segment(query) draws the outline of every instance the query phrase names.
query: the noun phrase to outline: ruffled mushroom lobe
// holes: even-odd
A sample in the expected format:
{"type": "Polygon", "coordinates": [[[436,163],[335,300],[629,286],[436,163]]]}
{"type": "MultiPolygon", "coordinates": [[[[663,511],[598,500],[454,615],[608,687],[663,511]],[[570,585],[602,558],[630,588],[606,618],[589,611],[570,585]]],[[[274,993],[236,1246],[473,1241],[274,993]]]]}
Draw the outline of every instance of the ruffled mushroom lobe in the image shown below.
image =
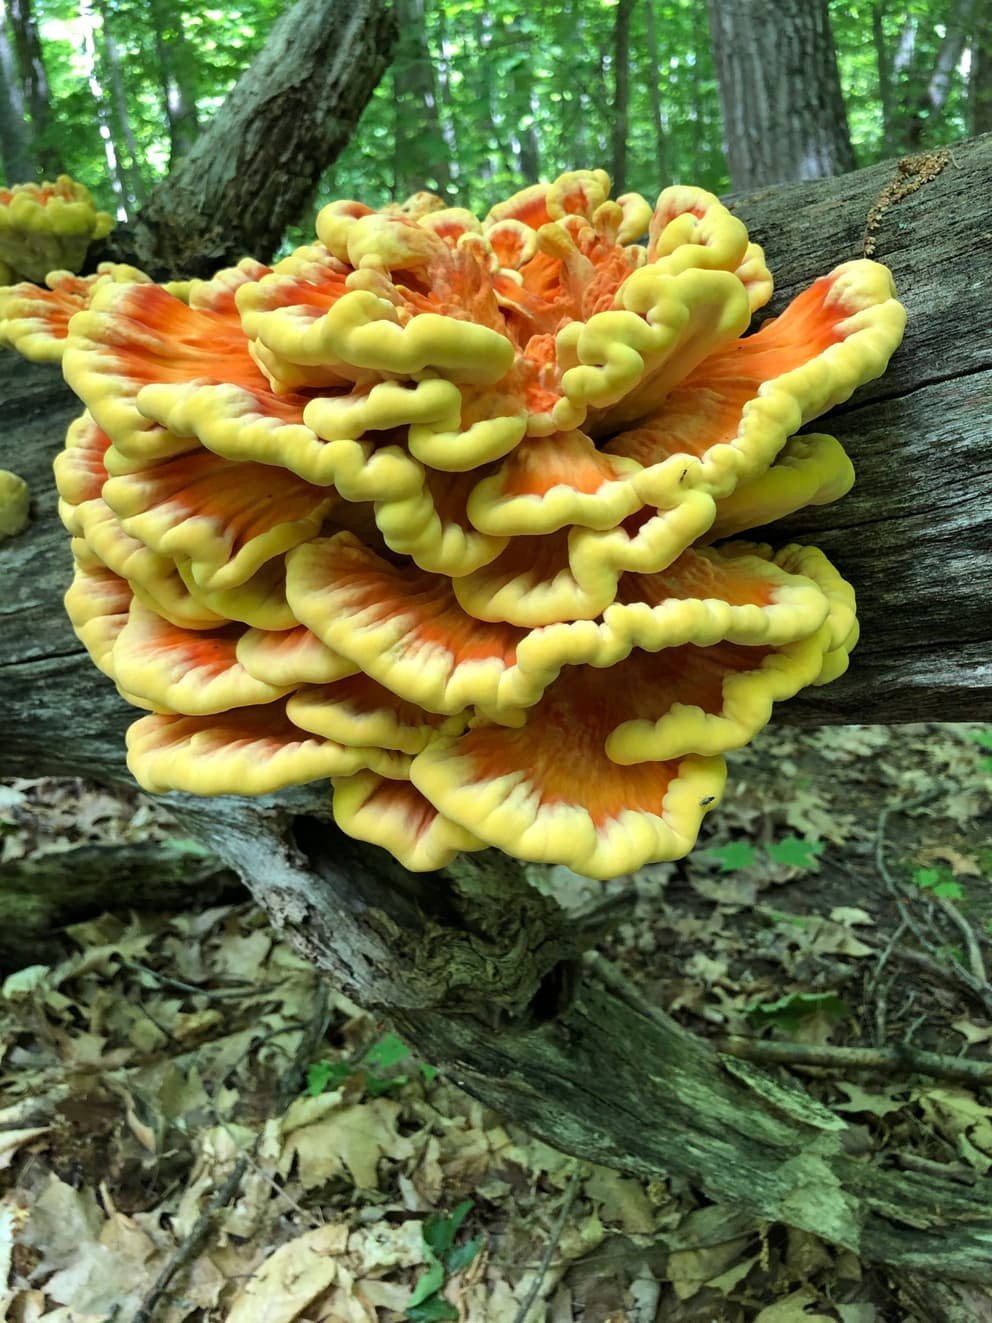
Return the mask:
{"type": "Polygon", "coordinates": [[[129,767],[151,792],[263,794],[294,783],[331,778],[340,828],[390,851],[409,869],[440,869],[461,851],[491,847],[603,879],[687,853],[725,785],[725,757],[769,722],[774,704],[842,674],[858,635],[853,590],[817,548],[728,541],[797,509],[843,496],[854,470],[835,438],[801,430],[885,369],[905,323],[886,268],[855,260],[818,279],[779,315],[746,335],[752,314],[770,299],[772,276],[742,223],[712,195],[686,185],[664,190],[653,205],[633,192],[613,200],[605,172],[581,169],[520,191],[480,218],[426,193],[381,209],[341,200],[320,211],[316,240],[268,267],[249,258],[207,280],[160,288],[130,268],[102,267],[93,278],[53,272],[45,289],[23,285],[0,291],[0,341],[35,359],[58,360],[84,407],[56,464],[60,514],[72,538],[76,573],[65,602],[78,637],[127,699],[145,711],[128,732],[129,767]]]}

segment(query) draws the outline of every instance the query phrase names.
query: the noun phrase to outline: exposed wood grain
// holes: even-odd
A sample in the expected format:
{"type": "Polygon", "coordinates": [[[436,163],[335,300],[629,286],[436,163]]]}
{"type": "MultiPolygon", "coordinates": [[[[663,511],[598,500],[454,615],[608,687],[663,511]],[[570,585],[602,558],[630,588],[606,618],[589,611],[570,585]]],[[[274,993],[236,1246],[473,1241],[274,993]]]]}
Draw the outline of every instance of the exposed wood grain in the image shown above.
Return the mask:
{"type": "MultiPolygon", "coordinates": [[[[908,314],[907,334],[886,375],[816,426],[837,435],[854,460],[858,482],[850,495],[834,506],[809,510],[773,530],[775,543],[792,536],[820,544],[857,588],[863,634],[847,677],[819,691],[808,691],[777,714],[779,719],[798,723],[989,719],[992,715],[992,612],[986,586],[992,579],[992,324],[987,307],[992,275],[992,214],[988,202],[988,180],[992,171],[992,137],[957,144],[944,158],[921,157],[924,175],[939,167],[936,177],[883,210],[874,233],[875,257],[890,267],[908,314]]],[[[888,162],[844,177],[737,197],[731,203],[765,251],[778,286],[771,308],[775,313],[817,273],[862,254],[866,223],[874,205],[894,179],[912,180],[914,172],[888,162]]]]}

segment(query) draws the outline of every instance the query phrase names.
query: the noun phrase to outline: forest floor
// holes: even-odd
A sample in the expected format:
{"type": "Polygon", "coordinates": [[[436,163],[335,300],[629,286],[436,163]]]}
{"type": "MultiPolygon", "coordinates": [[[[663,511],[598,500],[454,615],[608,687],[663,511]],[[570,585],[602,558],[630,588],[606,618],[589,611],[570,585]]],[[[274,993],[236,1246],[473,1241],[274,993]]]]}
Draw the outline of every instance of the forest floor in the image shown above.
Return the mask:
{"type": "MultiPolygon", "coordinates": [[[[672,1180],[643,1183],[560,1154],[487,1110],[406,1049],[387,1027],[323,985],[248,902],[178,912],[106,914],[66,928],[46,962],[9,973],[0,991],[0,1304],[9,1323],[415,1323],[449,1319],[477,1323],[874,1323],[913,1318],[884,1273],[808,1234],[755,1223],[672,1180]]],[[[794,1077],[851,1123],[862,1151],[884,1150],[891,1165],[975,1182],[992,1168],[992,985],[992,731],[975,725],[768,730],[733,762],[726,796],[691,858],[606,884],[618,898],[619,920],[601,950],[649,998],[730,1051],[785,1054],[794,1077]],[[914,1049],[937,1054],[922,1074],[914,1049]]],[[[169,819],[148,801],[77,783],[14,781],[0,787],[0,862],[68,850],[86,841],[127,842],[168,837],[169,819]]],[[[535,880],[571,906],[586,903],[604,889],[559,870],[535,870],[535,880]]]]}

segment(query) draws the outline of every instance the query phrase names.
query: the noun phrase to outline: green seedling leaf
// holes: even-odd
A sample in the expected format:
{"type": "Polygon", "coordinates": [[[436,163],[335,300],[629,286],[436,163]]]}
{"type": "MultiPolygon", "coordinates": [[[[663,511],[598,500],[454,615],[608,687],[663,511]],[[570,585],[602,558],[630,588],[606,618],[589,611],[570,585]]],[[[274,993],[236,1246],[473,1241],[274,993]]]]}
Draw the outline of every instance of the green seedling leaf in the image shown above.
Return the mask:
{"type": "Polygon", "coordinates": [[[985,749],[992,751],[992,730],[968,732],[968,739],[985,749]]]}
{"type": "Polygon", "coordinates": [[[734,841],[723,846],[713,847],[706,853],[719,861],[721,872],[730,872],[754,866],[757,856],[753,847],[745,841],[734,841]]]}
{"type": "MultiPolygon", "coordinates": [[[[418,1305],[437,1293],[444,1284],[445,1276],[445,1271],[441,1262],[432,1256],[432,1260],[427,1269],[418,1280],[415,1286],[409,1302],[410,1307],[418,1305]]],[[[412,1316],[408,1312],[408,1317],[412,1316]]]]}
{"type": "Polygon", "coordinates": [[[953,880],[946,880],[938,883],[933,889],[934,896],[942,897],[954,900],[959,900],[965,898],[965,892],[961,884],[953,880]]]}
{"type": "Polygon", "coordinates": [[[816,859],[822,852],[824,848],[823,842],[816,840],[807,840],[791,835],[768,846],[769,857],[774,863],[807,869],[815,868],[816,859]]]}
{"type": "Polygon", "coordinates": [[[807,917],[795,914],[777,911],[770,911],[769,916],[773,923],[796,928],[800,930],[804,930],[809,927],[809,920],[807,917]]]}
{"type": "Polygon", "coordinates": [[[423,1238],[426,1246],[442,1261],[451,1249],[458,1230],[474,1203],[470,1198],[460,1202],[447,1216],[433,1215],[426,1219],[423,1229],[423,1238]]]}
{"type": "Polygon", "coordinates": [[[318,1096],[324,1092],[339,1087],[350,1074],[352,1067],[346,1062],[319,1061],[312,1064],[309,1068],[307,1076],[307,1094],[312,1097],[318,1096]]]}
{"type": "Polygon", "coordinates": [[[406,1315],[407,1323],[456,1323],[459,1316],[457,1309],[440,1295],[435,1294],[422,1303],[408,1307],[406,1315]]]}
{"type": "Polygon", "coordinates": [[[829,1020],[838,1021],[850,1014],[850,1008],[844,999],[832,992],[822,993],[789,993],[773,1002],[759,1003],[748,1011],[748,1018],[756,1025],[772,1024],[787,1032],[793,1032],[806,1020],[814,1016],[829,1020]]]}
{"type": "Polygon", "coordinates": [[[947,870],[938,868],[919,868],[914,871],[912,881],[922,889],[930,891],[933,895],[950,899],[959,900],[965,897],[964,889],[947,870]]]}
{"type": "Polygon", "coordinates": [[[372,1070],[384,1071],[404,1060],[411,1055],[410,1049],[392,1032],[386,1034],[373,1045],[369,1049],[362,1058],[362,1064],[372,1070]]]}
{"type": "Polygon", "coordinates": [[[469,1265],[475,1258],[482,1247],[483,1241],[482,1236],[476,1236],[460,1246],[456,1246],[446,1255],[445,1263],[448,1273],[454,1275],[469,1265]]]}
{"type": "Polygon", "coordinates": [[[410,1076],[403,1074],[386,1077],[369,1074],[366,1079],[365,1091],[369,1096],[376,1097],[380,1096],[407,1083],[410,1076]]]}
{"type": "Polygon", "coordinates": [[[438,1069],[426,1063],[420,1063],[419,1068],[422,1074],[425,1083],[430,1083],[438,1076],[438,1069]]]}

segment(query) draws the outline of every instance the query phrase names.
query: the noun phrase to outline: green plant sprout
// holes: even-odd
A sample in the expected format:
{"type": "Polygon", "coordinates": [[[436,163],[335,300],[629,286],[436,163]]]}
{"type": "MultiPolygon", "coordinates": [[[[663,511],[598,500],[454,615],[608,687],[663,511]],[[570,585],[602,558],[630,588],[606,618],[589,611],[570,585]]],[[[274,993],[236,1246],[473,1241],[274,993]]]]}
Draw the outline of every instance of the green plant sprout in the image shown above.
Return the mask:
{"type": "MultiPolygon", "coordinates": [[[[365,1092],[370,1096],[379,1096],[408,1082],[410,1077],[408,1073],[396,1073],[395,1067],[412,1056],[410,1049],[392,1032],[385,1034],[365,1051],[357,1060],[331,1061],[323,1060],[312,1063],[307,1074],[307,1095],[315,1097],[326,1091],[338,1088],[351,1076],[360,1070],[365,1073],[365,1092]]],[[[418,1070],[426,1084],[437,1076],[437,1069],[425,1063],[417,1063],[418,1070]]]]}
{"type": "Polygon", "coordinates": [[[418,1280],[409,1301],[406,1318],[409,1323],[452,1323],[459,1318],[459,1311],[440,1294],[447,1278],[468,1266],[478,1254],[483,1242],[481,1236],[476,1236],[458,1246],[454,1244],[455,1237],[465,1218],[475,1204],[472,1199],[464,1199],[446,1216],[435,1214],[425,1220],[422,1233],[427,1256],[427,1269],[418,1280]]]}
{"type": "MultiPolygon", "coordinates": [[[[775,864],[813,870],[818,868],[817,858],[823,852],[824,843],[818,840],[808,840],[792,835],[767,845],[765,852],[769,860],[775,864]]],[[[730,841],[726,845],[711,847],[702,853],[717,860],[723,873],[737,871],[755,866],[759,860],[759,851],[746,841],[730,841]]]]}

